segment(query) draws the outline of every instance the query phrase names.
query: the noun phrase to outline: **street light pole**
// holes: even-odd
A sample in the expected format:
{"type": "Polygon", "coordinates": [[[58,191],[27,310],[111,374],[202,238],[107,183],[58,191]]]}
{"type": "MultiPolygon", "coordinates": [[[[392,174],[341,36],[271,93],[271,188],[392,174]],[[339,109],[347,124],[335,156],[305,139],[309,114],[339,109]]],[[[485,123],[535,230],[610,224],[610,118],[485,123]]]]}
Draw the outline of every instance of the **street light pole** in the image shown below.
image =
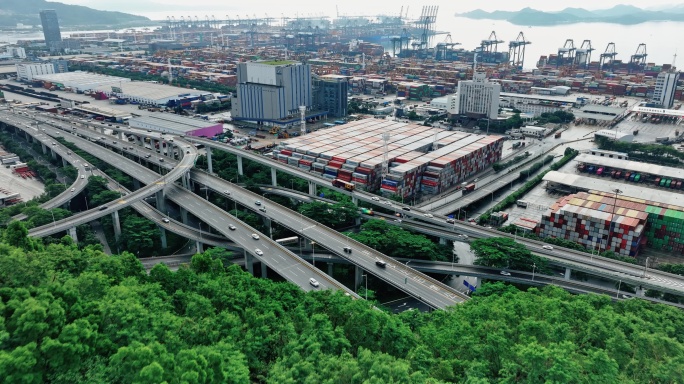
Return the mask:
{"type": "Polygon", "coordinates": [[[648,256],[645,261],[645,263],[643,271],[642,277],[643,279],[646,275],[646,269],[648,268],[648,264],[649,258],[648,256]]]}
{"type": "Polygon", "coordinates": [[[533,263],[532,281],[534,281],[536,267],[536,263],[533,263]]]}
{"type": "Polygon", "coordinates": [[[618,289],[617,288],[616,299],[620,298],[619,297],[619,296],[621,285],[621,280],[619,280],[618,289]]]}

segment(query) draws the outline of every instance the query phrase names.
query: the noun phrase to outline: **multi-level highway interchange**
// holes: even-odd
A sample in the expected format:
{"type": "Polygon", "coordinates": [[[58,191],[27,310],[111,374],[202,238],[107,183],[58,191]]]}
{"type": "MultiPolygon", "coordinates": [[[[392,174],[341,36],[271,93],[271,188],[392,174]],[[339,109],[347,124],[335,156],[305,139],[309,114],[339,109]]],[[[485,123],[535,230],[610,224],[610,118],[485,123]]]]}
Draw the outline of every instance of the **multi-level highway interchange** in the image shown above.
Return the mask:
{"type": "MultiPolygon", "coordinates": [[[[332,188],[328,180],[268,158],[227,145],[206,139],[173,136],[133,129],[126,126],[96,124],[89,121],[25,112],[2,110],[0,114],[0,129],[16,129],[29,139],[39,141],[45,150],[77,168],[80,173],[74,184],[63,193],[43,205],[45,209],[61,206],[86,186],[88,174],[105,175],[97,170],[87,170],[86,162],[54,140],[60,137],[128,174],[144,186],[104,205],[30,231],[31,236],[42,237],[62,232],[75,236],[75,227],[107,215],[112,215],[116,233],[120,233],[118,226],[118,210],[130,206],[160,226],[163,234],[168,230],[190,239],[210,245],[224,247],[236,246],[243,249],[248,268],[252,271],[252,259],[256,259],[302,289],[340,289],[358,298],[354,290],[346,287],[293,252],[191,191],[190,183],[198,183],[274,222],[316,243],[327,250],[332,261],[355,264],[355,286],[359,286],[363,272],[370,273],[432,307],[442,309],[469,299],[466,295],[420,272],[476,276],[536,284],[555,284],[574,292],[614,293],[612,289],[570,280],[570,271],[574,270],[659,291],[680,294],[684,291],[684,277],[563,248],[544,249],[541,242],[520,238],[515,239],[537,255],[547,258],[551,264],[567,269],[564,278],[560,278],[513,271],[510,276],[501,275],[492,268],[456,265],[448,263],[413,261],[410,266],[380,253],[336,231],[214,175],[211,160],[212,149],[234,153],[238,159],[238,171],[242,174],[242,158],[270,166],[274,187],[277,171],[309,181],[309,197],[279,188],[269,191],[305,199],[315,197],[317,185],[332,188]],[[163,208],[167,200],[179,205],[182,216],[191,213],[216,230],[221,236],[200,232],[188,225],[167,219],[163,208]],[[205,144],[209,166],[209,173],[193,169],[198,153],[194,144],[205,144]],[[167,155],[143,148],[143,141],[147,136],[153,141],[167,140],[167,155]],[[143,199],[150,196],[156,196],[156,207],[147,204],[143,199]],[[159,174],[141,163],[156,164],[163,174],[159,174]],[[260,199],[268,208],[263,211],[254,203],[260,199]],[[386,262],[386,269],[375,266],[377,260],[386,262]],[[309,283],[312,277],[321,284],[316,288],[309,283]],[[125,139],[124,134],[135,137],[133,143],[125,139]],[[142,161],[136,162],[125,157],[124,153],[142,161]],[[103,134],[105,130],[112,130],[117,136],[103,134]],[[351,253],[344,252],[345,247],[351,248],[351,253]]],[[[425,216],[429,211],[411,207],[401,225],[418,232],[449,240],[512,236],[492,229],[461,223],[446,223],[446,217],[433,213],[432,217],[425,216]]],[[[337,190],[352,196],[352,200],[386,207],[389,203],[399,210],[406,206],[400,203],[373,200],[373,195],[365,192],[337,190]]]]}

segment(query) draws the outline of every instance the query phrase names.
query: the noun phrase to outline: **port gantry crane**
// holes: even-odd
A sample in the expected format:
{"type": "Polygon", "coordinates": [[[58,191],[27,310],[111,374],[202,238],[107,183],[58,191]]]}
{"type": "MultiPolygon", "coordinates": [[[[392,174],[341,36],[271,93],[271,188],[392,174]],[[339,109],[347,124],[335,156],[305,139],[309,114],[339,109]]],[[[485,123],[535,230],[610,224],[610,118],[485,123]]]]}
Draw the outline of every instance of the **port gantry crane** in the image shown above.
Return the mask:
{"type": "Polygon", "coordinates": [[[525,50],[526,45],[531,44],[531,42],[526,40],[523,32],[521,30],[515,40],[509,42],[509,62],[511,66],[515,68],[522,69],[524,64],[525,50]]]}
{"type": "Polygon", "coordinates": [[[595,50],[591,44],[591,40],[584,40],[579,48],[575,50],[575,60],[573,66],[576,67],[586,69],[591,61],[591,52],[595,50]]]}
{"type": "Polygon", "coordinates": [[[604,70],[604,65],[608,64],[612,71],[613,65],[614,60],[617,55],[615,44],[613,42],[609,42],[604,52],[600,55],[599,70],[600,71],[604,70]]]}
{"type": "Polygon", "coordinates": [[[646,64],[647,53],[646,48],[646,43],[642,43],[638,45],[635,54],[631,55],[630,60],[628,67],[628,73],[632,73],[635,71],[639,71],[643,70],[646,64]]]}
{"type": "Polygon", "coordinates": [[[488,39],[482,40],[479,47],[478,52],[482,62],[487,63],[494,61],[494,57],[498,51],[498,44],[505,42],[497,38],[495,31],[492,31],[488,39]]]}
{"type": "Polygon", "coordinates": [[[449,60],[448,52],[452,51],[455,46],[461,44],[452,40],[451,34],[448,34],[443,42],[437,43],[435,50],[435,59],[439,61],[440,60],[449,60]]]}
{"type": "Polygon", "coordinates": [[[575,53],[576,49],[574,45],[574,39],[567,39],[562,47],[558,49],[558,55],[556,61],[556,67],[564,66],[573,64],[575,60],[575,53]]]}

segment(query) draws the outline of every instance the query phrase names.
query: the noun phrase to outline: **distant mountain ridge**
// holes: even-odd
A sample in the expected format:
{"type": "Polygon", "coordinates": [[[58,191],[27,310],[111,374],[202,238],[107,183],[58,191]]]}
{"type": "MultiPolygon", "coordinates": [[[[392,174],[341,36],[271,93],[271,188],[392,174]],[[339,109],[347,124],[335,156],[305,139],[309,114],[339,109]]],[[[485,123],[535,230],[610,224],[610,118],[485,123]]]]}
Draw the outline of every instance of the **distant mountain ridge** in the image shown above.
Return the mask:
{"type": "Polygon", "coordinates": [[[39,11],[46,9],[54,9],[57,13],[61,27],[76,26],[118,26],[136,24],[150,22],[148,18],[121,12],[103,11],[97,10],[83,6],[65,4],[57,2],[51,2],[43,0],[0,0],[0,27],[15,26],[19,23],[26,25],[41,25],[39,11]]]}
{"type": "Polygon", "coordinates": [[[678,5],[667,8],[652,10],[643,9],[629,5],[617,5],[609,9],[591,11],[581,8],[568,8],[555,12],[540,11],[530,8],[524,8],[519,11],[498,11],[488,12],[480,9],[455,15],[472,19],[483,19],[504,20],[517,25],[541,26],[567,24],[587,22],[598,22],[629,25],[652,21],[684,21],[684,5],[678,5]]]}

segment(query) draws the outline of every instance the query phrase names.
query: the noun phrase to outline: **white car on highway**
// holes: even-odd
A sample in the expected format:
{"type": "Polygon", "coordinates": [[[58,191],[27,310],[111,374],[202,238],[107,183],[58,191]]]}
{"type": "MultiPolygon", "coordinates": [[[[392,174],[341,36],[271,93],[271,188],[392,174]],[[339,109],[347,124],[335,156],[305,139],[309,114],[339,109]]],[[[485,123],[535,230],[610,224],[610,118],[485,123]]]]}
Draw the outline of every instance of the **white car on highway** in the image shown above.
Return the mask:
{"type": "Polygon", "coordinates": [[[310,278],[309,283],[314,287],[319,287],[320,284],[319,283],[316,279],[312,278],[310,278]]]}
{"type": "Polygon", "coordinates": [[[256,240],[260,240],[258,239],[260,238],[258,234],[254,233],[250,236],[254,239],[256,240]]]}
{"type": "Polygon", "coordinates": [[[263,251],[261,251],[261,250],[257,248],[256,250],[255,248],[255,253],[260,256],[263,256],[263,251]]]}
{"type": "Polygon", "coordinates": [[[550,245],[545,245],[541,247],[544,249],[549,250],[553,250],[553,247],[550,245]]]}

